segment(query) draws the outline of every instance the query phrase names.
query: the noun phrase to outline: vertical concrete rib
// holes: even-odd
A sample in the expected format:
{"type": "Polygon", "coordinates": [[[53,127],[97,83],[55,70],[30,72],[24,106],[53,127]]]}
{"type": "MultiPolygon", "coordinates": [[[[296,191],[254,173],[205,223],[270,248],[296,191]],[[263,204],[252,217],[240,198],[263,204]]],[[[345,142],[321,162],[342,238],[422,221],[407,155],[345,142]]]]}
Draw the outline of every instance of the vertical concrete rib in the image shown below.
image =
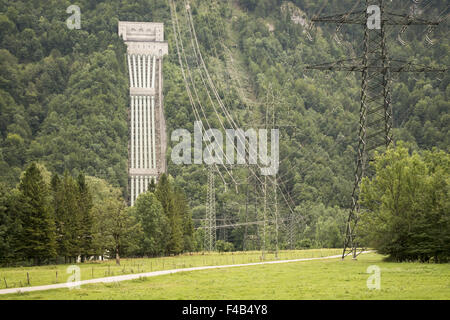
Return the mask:
{"type": "Polygon", "coordinates": [[[151,146],[153,138],[151,132],[151,103],[150,96],[146,96],[148,108],[147,117],[147,122],[148,124],[146,133],[148,137],[148,142],[147,140],[148,146],[148,168],[153,168],[152,163],[153,163],[152,158],[152,148],[151,146]]]}
{"type": "Polygon", "coordinates": [[[142,55],[139,56],[140,70],[139,75],[141,78],[141,88],[145,87],[144,86],[144,79],[143,75],[144,71],[144,67],[143,62],[142,55]]]}
{"type": "Polygon", "coordinates": [[[133,70],[132,70],[134,82],[133,81],[134,87],[137,87],[137,78],[136,61],[136,55],[133,54],[132,57],[133,70]]]}
{"type": "Polygon", "coordinates": [[[138,138],[139,140],[138,131],[138,108],[139,108],[137,96],[134,97],[135,102],[135,106],[134,110],[135,112],[134,123],[135,139],[134,143],[135,147],[134,162],[134,168],[138,168],[138,138]]]}
{"type": "Polygon", "coordinates": [[[134,107],[135,109],[134,102],[134,96],[131,96],[131,111],[130,113],[131,117],[130,122],[131,126],[130,137],[131,142],[130,145],[130,165],[132,169],[134,166],[134,156],[135,152],[134,137],[134,107]]]}
{"type": "Polygon", "coordinates": [[[142,61],[143,77],[143,88],[146,88],[147,86],[147,76],[146,78],[147,71],[146,73],[147,68],[146,55],[142,55],[142,61]]]}
{"type": "Polygon", "coordinates": [[[155,88],[155,83],[156,67],[156,56],[153,56],[152,74],[152,88],[155,88]]]}
{"type": "Polygon", "coordinates": [[[141,55],[141,72],[142,80],[141,87],[144,88],[145,88],[145,56],[143,55],[141,55]]]}
{"type": "Polygon", "coordinates": [[[151,56],[149,55],[146,56],[147,60],[147,86],[145,87],[150,88],[151,86],[151,82],[150,84],[151,76],[151,56]]]}
{"type": "Polygon", "coordinates": [[[154,96],[152,96],[151,99],[151,106],[152,122],[151,126],[152,134],[152,152],[153,164],[153,168],[156,169],[156,146],[155,139],[156,141],[155,128],[155,112],[154,108],[155,102],[154,96]]]}
{"type": "Polygon", "coordinates": [[[147,120],[147,111],[148,107],[147,102],[147,98],[145,95],[143,98],[143,168],[146,169],[148,168],[147,155],[148,151],[147,146],[147,129],[148,125],[147,120]]]}
{"type": "Polygon", "coordinates": [[[133,79],[132,74],[131,63],[131,59],[129,54],[127,54],[128,67],[129,71],[130,85],[130,87],[133,87],[133,79]]]}
{"type": "Polygon", "coordinates": [[[141,96],[139,96],[140,105],[139,114],[140,121],[139,126],[139,138],[140,136],[139,142],[139,146],[140,150],[139,155],[139,161],[140,165],[139,168],[143,168],[143,127],[143,97],[141,96]]]}
{"type": "Polygon", "coordinates": [[[142,68],[141,61],[142,57],[140,54],[138,57],[139,73],[139,87],[141,88],[143,87],[142,78],[142,68]]]}
{"type": "Polygon", "coordinates": [[[135,205],[134,204],[134,184],[133,177],[131,176],[130,180],[131,198],[130,196],[131,206],[135,205]]]}
{"type": "Polygon", "coordinates": [[[158,105],[159,119],[159,132],[160,132],[159,136],[160,158],[160,168],[161,172],[166,172],[166,161],[165,157],[166,147],[166,141],[165,120],[163,110],[163,105],[162,103],[163,99],[162,86],[163,88],[162,65],[162,57],[159,57],[158,62],[159,60],[158,71],[158,82],[159,80],[158,89],[158,101],[159,107],[158,105]]]}
{"type": "Polygon", "coordinates": [[[135,159],[137,169],[140,168],[139,158],[140,156],[140,147],[139,149],[140,143],[140,139],[141,139],[139,131],[140,123],[140,96],[136,96],[136,106],[137,104],[136,111],[136,124],[135,128],[136,136],[136,155],[135,153],[136,161],[135,159]]]}

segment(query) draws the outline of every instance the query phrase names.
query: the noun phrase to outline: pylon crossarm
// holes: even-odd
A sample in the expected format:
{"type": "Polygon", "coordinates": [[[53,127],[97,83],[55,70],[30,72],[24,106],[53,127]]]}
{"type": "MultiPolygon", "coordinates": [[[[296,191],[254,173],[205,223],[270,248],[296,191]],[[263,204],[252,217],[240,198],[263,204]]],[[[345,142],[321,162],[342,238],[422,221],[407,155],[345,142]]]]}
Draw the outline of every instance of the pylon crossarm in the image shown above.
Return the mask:
{"type": "Polygon", "coordinates": [[[409,61],[400,60],[396,59],[391,59],[390,62],[389,70],[392,72],[443,72],[447,72],[449,68],[443,67],[441,67],[435,68],[419,64],[409,61]]]}
{"type": "Polygon", "coordinates": [[[375,59],[371,59],[367,60],[367,66],[364,66],[362,58],[356,58],[354,59],[348,59],[340,60],[333,62],[329,62],[321,64],[306,66],[304,70],[317,70],[357,72],[361,72],[365,70],[381,71],[386,70],[397,73],[402,72],[416,72],[420,73],[425,72],[447,72],[449,68],[441,67],[435,68],[406,61],[393,59],[388,61],[390,63],[386,66],[376,63],[375,59]]]}
{"type": "Polygon", "coordinates": [[[366,23],[367,20],[365,16],[365,11],[361,10],[362,11],[357,11],[350,13],[344,13],[328,16],[324,16],[312,18],[311,21],[316,22],[332,22],[342,24],[361,24],[366,23]]]}
{"type": "MultiPolygon", "coordinates": [[[[367,25],[367,19],[366,12],[363,10],[350,13],[344,13],[335,15],[318,17],[312,18],[311,21],[316,22],[330,22],[338,24],[346,24],[367,25]]],[[[409,15],[403,15],[390,12],[384,12],[381,18],[381,22],[385,25],[423,25],[434,26],[439,24],[439,21],[434,21],[423,19],[409,15]]]]}
{"type": "Polygon", "coordinates": [[[340,60],[333,62],[329,62],[315,65],[307,66],[304,68],[307,70],[317,70],[340,71],[362,71],[362,58],[353,58],[355,59],[350,59],[340,60]]]}
{"type": "Polygon", "coordinates": [[[437,21],[433,21],[419,18],[414,16],[398,14],[390,12],[385,12],[382,19],[382,22],[387,25],[427,25],[431,26],[433,25],[437,25],[440,23],[437,21]]]}

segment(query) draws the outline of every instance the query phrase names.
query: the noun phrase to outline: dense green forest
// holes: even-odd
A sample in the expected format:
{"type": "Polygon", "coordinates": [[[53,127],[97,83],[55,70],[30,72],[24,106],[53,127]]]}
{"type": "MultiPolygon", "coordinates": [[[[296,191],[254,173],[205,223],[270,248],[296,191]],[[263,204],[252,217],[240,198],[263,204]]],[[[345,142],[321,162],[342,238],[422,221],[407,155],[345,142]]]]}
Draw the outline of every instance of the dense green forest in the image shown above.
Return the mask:
{"type": "Polygon", "coordinates": [[[189,208],[183,191],[176,187],[172,178],[163,174],[156,185],[153,180],[148,191],[140,195],[135,206],[127,207],[120,189],[112,186],[105,180],[81,174],[74,178],[67,170],[62,176],[55,173],[51,174],[45,166],[32,162],[22,174],[17,188],[8,192],[4,185],[0,183],[0,265],[17,264],[67,263],[92,259],[115,258],[118,265],[122,256],[160,256],[195,251],[194,231],[189,208]]]}
{"type": "MultiPolygon", "coordinates": [[[[282,221],[292,219],[293,223],[282,223],[276,240],[274,223],[269,223],[267,247],[273,250],[277,239],[281,247],[341,247],[352,189],[359,114],[360,74],[334,72],[306,71],[304,66],[361,54],[363,31],[360,26],[345,26],[340,30],[341,40],[335,41],[335,25],[317,25],[311,30],[292,17],[306,17],[306,23],[313,15],[346,12],[354,5],[354,1],[296,0],[289,2],[274,0],[248,0],[208,1],[194,0],[190,5],[202,55],[221,98],[240,128],[258,127],[276,118],[275,126],[280,128],[280,170],[278,174],[278,191],[269,194],[269,213],[273,213],[276,204],[282,221]]],[[[125,58],[126,47],[117,34],[118,20],[165,22],[165,37],[169,42],[169,54],[164,61],[164,104],[168,135],[176,128],[192,129],[195,120],[183,80],[178,58],[169,5],[167,0],[111,1],[0,1],[0,179],[4,193],[21,192],[21,173],[35,161],[43,164],[52,173],[61,175],[63,182],[70,174],[77,178],[81,173],[99,179],[120,190],[120,197],[127,198],[128,80],[125,58]],[[76,3],[81,8],[81,30],[70,30],[66,25],[66,7],[76,3]]],[[[448,155],[450,143],[449,74],[406,73],[393,76],[394,135],[410,151],[419,154],[436,147],[448,155]]],[[[141,197],[133,208],[147,230],[133,254],[150,255],[202,249],[202,230],[184,241],[169,242],[169,251],[155,240],[168,225],[175,240],[189,233],[190,223],[173,220],[167,223],[173,204],[156,191],[141,197]]],[[[225,174],[226,184],[216,177],[216,211],[219,224],[261,220],[262,208],[261,187],[245,168],[233,168],[233,174],[240,183],[235,186],[225,174]]],[[[402,27],[391,27],[388,33],[390,56],[432,66],[449,65],[448,25],[445,21],[430,34],[434,44],[425,41],[426,27],[409,27],[401,36],[404,45],[398,39],[402,27]]],[[[205,214],[207,172],[202,165],[178,166],[170,162],[171,143],[167,155],[173,187],[184,191],[187,199],[175,201],[177,206],[186,202],[192,213],[196,228],[205,214]]],[[[212,127],[219,128],[223,116],[216,118],[202,82],[192,48],[184,1],[176,1],[181,34],[199,93],[212,127]]],[[[220,248],[259,249],[262,241],[258,225],[221,229],[216,233],[220,248]]],[[[430,0],[421,15],[438,18],[447,7],[447,1],[430,0]]],[[[389,9],[409,12],[412,1],[388,2],[389,9]]]]}

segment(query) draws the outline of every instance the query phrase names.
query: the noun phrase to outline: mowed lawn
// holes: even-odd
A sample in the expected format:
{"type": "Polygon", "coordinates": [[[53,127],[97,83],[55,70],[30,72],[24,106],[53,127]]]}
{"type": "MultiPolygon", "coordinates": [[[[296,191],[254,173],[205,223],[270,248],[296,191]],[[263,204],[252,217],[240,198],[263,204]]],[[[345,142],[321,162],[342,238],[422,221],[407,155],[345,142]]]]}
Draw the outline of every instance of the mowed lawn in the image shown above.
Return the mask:
{"type": "Polygon", "coordinates": [[[381,255],[371,253],[360,256],[356,262],[349,258],[343,261],[338,259],[309,261],[270,265],[265,265],[187,272],[109,284],[95,284],[83,286],[79,289],[62,289],[0,296],[0,299],[195,299],[215,299],[219,300],[234,299],[381,299],[450,299],[450,264],[429,264],[384,262],[381,255]],[[381,268],[381,290],[369,290],[366,283],[369,276],[366,272],[370,265],[376,265],[381,268]]]}

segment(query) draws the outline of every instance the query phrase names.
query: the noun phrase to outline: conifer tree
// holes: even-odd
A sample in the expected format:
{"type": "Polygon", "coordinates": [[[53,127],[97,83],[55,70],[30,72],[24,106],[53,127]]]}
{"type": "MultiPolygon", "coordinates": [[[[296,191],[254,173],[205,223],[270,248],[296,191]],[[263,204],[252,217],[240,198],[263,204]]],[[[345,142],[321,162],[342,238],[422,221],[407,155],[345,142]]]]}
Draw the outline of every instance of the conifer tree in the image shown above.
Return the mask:
{"type": "Polygon", "coordinates": [[[155,193],[163,208],[164,212],[168,218],[169,222],[170,232],[170,238],[168,242],[167,249],[168,254],[178,254],[182,252],[183,248],[183,238],[182,219],[180,215],[178,210],[175,209],[174,196],[173,188],[166,174],[162,174],[160,178],[155,193]]]}
{"type": "Polygon", "coordinates": [[[183,237],[183,252],[192,252],[194,249],[194,229],[192,219],[192,217],[186,197],[182,189],[177,187],[174,193],[174,199],[175,209],[177,216],[181,217],[183,237]]]}
{"type": "Polygon", "coordinates": [[[68,245],[67,241],[68,241],[65,231],[66,226],[65,222],[65,211],[63,205],[64,191],[61,180],[58,174],[53,174],[51,180],[52,203],[53,211],[55,222],[55,234],[57,251],[57,255],[61,257],[66,257],[68,252],[67,251],[68,245]]]}
{"type": "Polygon", "coordinates": [[[67,246],[66,249],[66,255],[72,262],[81,252],[80,247],[81,229],[80,225],[81,225],[78,200],[78,188],[76,183],[68,171],[65,171],[63,179],[63,193],[61,206],[63,211],[62,216],[62,222],[64,225],[64,241],[67,246]]]}
{"type": "Polygon", "coordinates": [[[92,231],[92,225],[93,221],[92,214],[92,210],[93,204],[92,195],[89,190],[85,180],[85,176],[80,173],[77,180],[78,188],[78,202],[80,226],[80,243],[81,259],[83,263],[87,256],[93,254],[92,231]]]}
{"type": "Polygon", "coordinates": [[[0,183],[0,264],[7,262],[13,255],[13,251],[11,238],[10,231],[11,220],[9,216],[7,205],[7,192],[6,188],[4,184],[0,183]]]}
{"type": "Polygon", "coordinates": [[[20,199],[23,204],[23,210],[21,213],[22,231],[19,237],[21,245],[19,249],[23,256],[28,259],[33,259],[36,264],[40,264],[45,259],[53,259],[56,255],[55,225],[52,213],[50,207],[49,191],[38,168],[34,162],[26,170],[19,185],[20,199]]]}

